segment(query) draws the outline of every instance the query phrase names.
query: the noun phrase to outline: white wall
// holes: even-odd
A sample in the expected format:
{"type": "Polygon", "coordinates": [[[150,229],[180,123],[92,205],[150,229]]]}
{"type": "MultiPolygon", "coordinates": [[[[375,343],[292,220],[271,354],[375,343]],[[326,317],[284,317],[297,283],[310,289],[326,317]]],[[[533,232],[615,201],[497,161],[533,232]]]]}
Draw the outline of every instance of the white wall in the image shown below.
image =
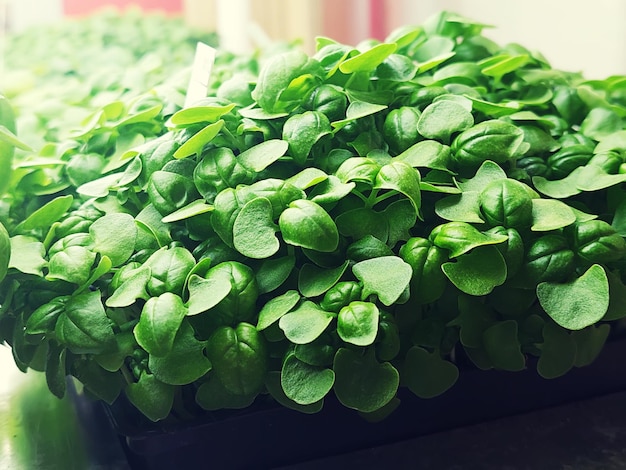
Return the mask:
{"type": "Polygon", "coordinates": [[[62,0],[0,0],[0,5],[6,4],[8,25],[10,30],[14,32],[18,32],[35,25],[58,21],[63,15],[63,4],[62,0]]]}
{"type": "Polygon", "coordinates": [[[485,30],[485,35],[502,44],[516,42],[529,49],[541,52],[555,68],[571,71],[581,71],[589,78],[604,78],[613,74],[626,74],[626,1],[622,0],[420,0],[397,0],[401,5],[402,17],[393,19],[397,24],[420,23],[430,15],[440,10],[453,11],[476,20],[494,25],[493,29],[485,30]]]}

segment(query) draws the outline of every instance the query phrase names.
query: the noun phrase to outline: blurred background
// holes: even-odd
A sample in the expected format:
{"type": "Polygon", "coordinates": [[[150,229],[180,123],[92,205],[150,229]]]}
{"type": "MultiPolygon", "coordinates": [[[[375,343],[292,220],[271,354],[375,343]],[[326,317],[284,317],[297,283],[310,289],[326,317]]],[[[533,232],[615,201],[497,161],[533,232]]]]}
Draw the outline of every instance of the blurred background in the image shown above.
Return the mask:
{"type": "Polygon", "coordinates": [[[391,31],[400,25],[419,24],[435,12],[445,9],[493,25],[486,35],[502,44],[517,42],[532,50],[540,51],[555,68],[584,73],[587,78],[603,78],[615,74],[626,74],[626,30],[623,26],[626,15],[626,3],[622,0],[596,0],[592,2],[572,2],[568,0],[526,0],[522,2],[505,2],[497,0],[232,0],[0,0],[0,23],[5,31],[18,31],[43,23],[54,22],[68,16],[84,15],[106,7],[124,8],[135,5],[147,11],[159,10],[169,15],[183,16],[190,26],[219,32],[222,47],[237,52],[243,52],[258,43],[268,40],[301,40],[304,47],[312,51],[315,36],[327,36],[347,44],[355,44],[367,38],[383,39],[391,31]]]}

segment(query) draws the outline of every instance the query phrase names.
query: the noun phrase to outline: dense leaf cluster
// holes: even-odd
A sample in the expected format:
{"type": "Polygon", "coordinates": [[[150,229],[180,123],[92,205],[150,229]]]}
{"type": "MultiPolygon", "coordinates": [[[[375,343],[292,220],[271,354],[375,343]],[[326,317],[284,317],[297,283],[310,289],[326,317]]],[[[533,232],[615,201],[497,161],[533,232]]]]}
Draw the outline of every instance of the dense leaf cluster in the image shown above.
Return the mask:
{"type": "Polygon", "coordinates": [[[309,413],[319,411],[330,392],[345,406],[378,418],[394,410],[401,384],[422,398],[437,396],[453,386],[462,367],[519,371],[536,362],[538,373],[549,379],[590,363],[600,351],[614,323],[626,315],[622,268],[626,251],[626,164],[626,77],[592,81],[551,68],[544,58],[518,45],[499,46],[480,34],[485,25],[444,12],[420,26],[399,29],[383,42],[367,41],[353,48],[322,37],[313,57],[293,48],[261,56],[218,63],[209,97],[187,108],[156,92],[103,103],[81,127],[62,140],[48,142],[38,153],[23,152],[15,171],[3,221],[8,230],[0,239],[12,248],[1,287],[0,338],[12,345],[18,365],[45,371],[52,392],[62,395],[65,374],[75,375],[91,393],[111,403],[122,393],[151,420],[165,419],[191,396],[202,409],[244,408],[268,394],[283,405],[309,413]]]}

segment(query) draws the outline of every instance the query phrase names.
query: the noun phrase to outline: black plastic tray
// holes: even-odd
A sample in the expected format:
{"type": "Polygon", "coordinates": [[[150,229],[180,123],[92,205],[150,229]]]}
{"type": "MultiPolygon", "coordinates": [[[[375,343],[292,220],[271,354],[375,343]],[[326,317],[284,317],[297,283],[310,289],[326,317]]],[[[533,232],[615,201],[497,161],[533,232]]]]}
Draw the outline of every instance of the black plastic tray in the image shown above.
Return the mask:
{"type": "Polygon", "coordinates": [[[593,364],[573,370],[563,377],[547,380],[540,377],[533,368],[518,372],[463,370],[456,385],[441,396],[427,400],[417,398],[408,390],[401,388],[398,395],[402,402],[398,409],[382,422],[369,423],[354,411],[344,408],[331,394],[326,398],[323,410],[318,414],[308,415],[285,408],[264,403],[244,410],[207,415],[206,420],[187,423],[159,423],[145,428],[133,421],[130,406],[120,400],[107,410],[114,427],[121,437],[131,465],[137,469],[203,468],[230,469],[261,469],[293,464],[317,458],[353,452],[450,429],[619,391],[626,390],[626,340],[610,341],[593,364]]]}

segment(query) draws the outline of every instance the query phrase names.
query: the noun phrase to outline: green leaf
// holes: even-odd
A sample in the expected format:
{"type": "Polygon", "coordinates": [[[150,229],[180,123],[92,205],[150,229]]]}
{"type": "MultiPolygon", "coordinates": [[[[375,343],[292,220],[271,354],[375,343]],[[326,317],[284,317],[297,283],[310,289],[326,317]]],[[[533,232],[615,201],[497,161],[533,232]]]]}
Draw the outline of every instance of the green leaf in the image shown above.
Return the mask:
{"type": "Polygon", "coordinates": [[[385,189],[394,190],[404,195],[411,201],[416,213],[419,213],[421,205],[420,178],[420,173],[408,164],[401,161],[395,161],[381,167],[376,177],[374,189],[385,189]]]}
{"type": "Polygon", "coordinates": [[[514,320],[508,320],[496,323],[483,332],[483,340],[484,348],[494,368],[510,371],[520,371],[524,369],[526,361],[524,354],[522,354],[520,344],[518,337],[518,323],[514,320]]]}
{"type": "Polygon", "coordinates": [[[169,414],[172,407],[176,388],[171,385],[165,384],[157,379],[153,374],[143,373],[138,382],[127,385],[125,392],[130,402],[149,419],[155,422],[166,418],[169,414]]]}
{"type": "MultiPolygon", "coordinates": [[[[286,182],[300,189],[305,190],[311,187],[315,186],[328,180],[329,176],[323,171],[315,167],[308,167],[286,180],[286,182]]],[[[335,182],[339,182],[335,177],[335,182]]]]}
{"type": "Polygon", "coordinates": [[[416,60],[420,62],[426,62],[441,55],[449,53],[453,51],[456,45],[454,40],[448,37],[432,34],[425,40],[418,44],[414,52],[416,60]]]}
{"type": "Polygon", "coordinates": [[[180,159],[200,154],[202,151],[205,145],[212,141],[219,133],[224,125],[224,120],[220,120],[208,125],[199,131],[190,138],[175,151],[173,155],[175,159],[180,159]]]}
{"type": "Polygon", "coordinates": [[[348,74],[356,72],[372,72],[388,57],[396,51],[398,45],[394,43],[381,43],[366,51],[360,53],[346,60],[340,64],[339,69],[342,73],[348,74]]]}
{"type": "Polygon", "coordinates": [[[410,265],[397,256],[385,256],[362,261],[355,264],[352,269],[356,277],[363,282],[363,299],[373,294],[377,295],[380,300],[384,305],[389,306],[396,302],[400,297],[408,286],[412,276],[412,269],[410,265]]]}
{"type": "Polygon", "coordinates": [[[607,321],[618,320],[626,317],[626,286],[622,281],[620,275],[616,272],[606,271],[609,287],[609,306],[605,315],[602,320],[607,321]]]}
{"type": "Polygon", "coordinates": [[[504,75],[520,68],[530,61],[530,57],[526,54],[520,54],[516,55],[502,54],[503,55],[493,56],[485,60],[480,62],[481,67],[481,72],[485,75],[491,76],[499,80],[504,75]]]}
{"type": "Polygon", "coordinates": [[[539,176],[534,176],[532,179],[533,186],[541,193],[552,198],[559,199],[564,199],[578,194],[582,192],[582,190],[578,188],[578,183],[581,179],[580,177],[583,167],[577,167],[566,177],[559,180],[547,180],[546,178],[539,176]]]}
{"type": "Polygon", "coordinates": [[[207,355],[213,366],[213,370],[219,380],[228,391],[237,395],[250,395],[259,391],[264,381],[268,366],[267,348],[263,336],[251,325],[247,323],[241,323],[235,328],[225,326],[219,327],[210,337],[207,346],[207,355]]]}
{"type": "Polygon", "coordinates": [[[572,209],[567,205],[560,201],[552,199],[532,199],[532,223],[531,230],[536,231],[550,231],[565,227],[572,224],[576,221],[576,215],[572,209]]]}
{"type": "Polygon", "coordinates": [[[74,198],[70,195],[58,197],[47,203],[28,216],[20,225],[23,230],[32,230],[49,228],[53,223],[58,221],[70,208],[74,198]]]}
{"type": "Polygon", "coordinates": [[[476,191],[465,191],[460,194],[451,195],[435,201],[435,211],[437,215],[444,219],[457,222],[475,223],[480,224],[485,222],[482,217],[479,201],[480,199],[480,192],[476,191]]]}
{"type": "Polygon", "coordinates": [[[434,140],[424,140],[413,145],[397,156],[396,160],[403,161],[414,167],[422,167],[449,172],[450,160],[450,147],[434,140]]]}
{"type": "Polygon", "coordinates": [[[143,307],[139,321],[133,330],[137,343],[151,355],[156,357],[165,356],[172,350],[175,338],[183,319],[187,313],[187,309],[184,305],[180,297],[170,292],[166,292],[158,297],[153,297],[148,300],[143,307]]]}
{"type": "Polygon", "coordinates": [[[208,380],[204,382],[198,387],[195,398],[198,405],[205,410],[214,411],[228,409],[244,409],[250,407],[253,403],[257,395],[256,391],[252,393],[242,395],[233,393],[226,388],[215,375],[210,374],[208,380]]]}
{"type": "Polygon", "coordinates": [[[458,184],[464,192],[473,191],[481,192],[487,184],[498,180],[507,178],[505,171],[497,164],[490,160],[486,160],[481,165],[473,177],[458,184]]]}
{"type": "Polygon", "coordinates": [[[289,255],[278,258],[265,259],[256,272],[256,277],[260,294],[271,292],[281,286],[288,278],[295,265],[295,257],[289,255]]]}
{"type": "Polygon", "coordinates": [[[168,123],[177,127],[185,127],[194,124],[206,122],[213,123],[234,109],[236,105],[231,103],[223,106],[210,105],[212,106],[197,106],[185,108],[178,111],[171,116],[168,123]]]}
{"type": "Polygon", "coordinates": [[[537,364],[537,370],[540,376],[547,379],[559,377],[566,374],[574,365],[576,357],[576,343],[569,332],[551,322],[546,322],[543,328],[543,335],[544,341],[541,347],[541,355],[537,364]]]}
{"type": "Polygon", "coordinates": [[[67,352],[65,348],[53,342],[50,342],[48,349],[46,360],[45,373],[46,383],[50,391],[58,398],[63,398],[66,391],[67,376],[66,359],[67,352]]]}
{"type": "Polygon", "coordinates": [[[307,111],[303,113],[291,116],[284,124],[282,134],[283,139],[288,143],[290,154],[298,164],[303,165],[315,143],[319,141],[322,137],[331,133],[331,125],[326,115],[318,111],[307,111]]]}
{"type": "Polygon", "coordinates": [[[26,151],[32,152],[33,149],[23,142],[12,132],[4,125],[0,125],[0,142],[5,143],[13,147],[26,151]]]}
{"type": "Polygon", "coordinates": [[[76,354],[88,353],[97,354],[108,351],[115,346],[115,338],[112,321],[107,317],[102,303],[100,291],[94,290],[70,297],[66,303],[65,310],[58,319],[55,328],[55,334],[59,342],[76,354]]]}
{"type": "Polygon", "coordinates": [[[438,247],[450,250],[450,257],[454,258],[466,253],[478,247],[502,243],[508,239],[507,235],[480,231],[468,223],[462,222],[450,222],[440,226],[432,232],[435,234],[433,242],[438,247]]]}
{"type": "Polygon", "coordinates": [[[580,171],[576,175],[576,188],[582,191],[599,191],[626,182],[626,174],[622,173],[614,174],[608,174],[600,167],[596,165],[590,164],[583,167],[579,167],[580,171]]]}
{"type": "Polygon", "coordinates": [[[334,391],[340,402],[346,407],[367,413],[375,411],[381,408],[391,401],[396,395],[399,384],[399,373],[389,362],[379,363],[376,359],[374,350],[370,349],[364,353],[341,347],[336,353],[333,366],[335,377],[334,391]]]}
{"type": "Polygon", "coordinates": [[[208,272],[207,278],[203,278],[195,274],[191,275],[188,282],[189,295],[187,315],[191,316],[199,314],[214,307],[230,294],[232,288],[231,279],[227,272],[220,270],[208,272]]]}
{"type": "Polygon", "coordinates": [[[36,308],[28,318],[26,322],[25,332],[30,335],[43,334],[53,331],[57,320],[60,314],[64,311],[66,302],[68,297],[64,296],[62,297],[58,297],[36,308]]]}
{"type": "Polygon", "coordinates": [[[460,326],[459,337],[462,345],[468,348],[478,349],[482,347],[483,338],[483,334],[486,329],[495,323],[497,317],[495,312],[483,302],[481,298],[467,295],[462,295],[458,297],[459,315],[447,324],[450,326],[460,326]]]}
{"type": "Polygon", "coordinates": [[[299,307],[280,317],[279,326],[289,341],[295,344],[305,344],[310,343],[320,336],[327,328],[335,317],[333,313],[325,311],[319,307],[313,302],[306,300],[299,307]]]}
{"type": "Polygon", "coordinates": [[[287,98],[283,96],[294,80],[307,75],[307,70],[309,61],[309,57],[303,52],[299,50],[291,50],[273,56],[264,63],[259,73],[255,89],[252,92],[252,96],[263,110],[269,113],[279,113],[284,111],[289,108],[289,102],[287,98]]]}
{"type": "Polygon", "coordinates": [[[336,224],[327,212],[320,206],[316,203],[305,199],[299,199],[290,203],[289,207],[282,212],[279,218],[279,225],[284,241],[289,244],[322,252],[331,252],[336,250],[339,240],[339,236],[336,224]]]}
{"type": "Polygon", "coordinates": [[[146,287],[151,275],[151,271],[149,267],[142,266],[133,271],[125,281],[115,290],[111,296],[107,298],[106,303],[107,307],[127,307],[133,304],[138,299],[148,300],[149,296],[146,291],[146,287]]]}
{"type": "Polygon", "coordinates": [[[280,377],[282,389],[287,397],[300,405],[311,405],[318,402],[324,398],[332,388],[335,380],[335,373],[331,369],[313,366],[301,361],[292,353],[287,356],[283,363],[280,377]]]}
{"type": "Polygon", "coordinates": [[[55,280],[64,280],[71,283],[81,285],[88,280],[96,257],[95,253],[81,246],[68,246],[65,250],[55,253],[50,259],[48,268],[50,272],[46,275],[46,279],[55,280]]]}
{"type": "Polygon", "coordinates": [[[592,108],[581,124],[580,128],[580,132],[585,135],[599,141],[623,129],[622,120],[618,114],[611,110],[601,107],[596,108],[592,108]]]}
{"type": "Polygon", "coordinates": [[[9,266],[11,257],[11,239],[4,225],[0,221],[0,284],[4,279],[8,271],[9,266]]]}
{"type": "Polygon", "coordinates": [[[571,332],[571,336],[576,344],[576,359],[574,365],[577,367],[583,367],[592,364],[601,352],[608,338],[611,328],[610,324],[599,324],[584,329],[571,332]]]}
{"type": "Polygon", "coordinates": [[[44,245],[34,237],[19,235],[10,238],[11,251],[8,266],[26,274],[30,274],[43,276],[42,269],[48,264],[44,257],[46,251],[44,245]]]}
{"type": "Polygon", "coordinates": [[[204,354],[204,350],[206,345],[206,341],[200,341],[195,338],[195,333],[192,327],[187,322],[183,322],[174,340],[171,351],[166,356],[149,356],[148,367],[155,377],[162,382],[173,385],[185,385],[193,382],[207,373],[211,368],[211,363],[204,354]]]}
{"type": "Polygon", "coordinates": [[[400,199],[389,204],[381,214],[387,222],[388,231],[387,242],[388,247],[394,247],[398,241],[408,240],[410,238],[412,229],[415,225],[417,220],[417,212],[412,202],[406,199],[400,199]]]}
{"type": "Polygon", "coordinates": [[[355,209],[349,210],[338,215],[336,219],[336,224],[341,235],[358,240],[370,236],[374,237],[386,244],[390,229],[387,221],[385,217],[381,217],[381,213],[365,207],[358,207],[355,209]]]}
{"type": "Polygon", "coordinates": [[[421,115],[417,125],[419,134],[429,139],[436,139],[445,143],[449,142],[450,137],[453,133],[460,132],[471,127],[474,123],[474,119],[471,113],[463,106],[453,101],[447,100],[441,100],[432,103],[425,108],[421,115]]]}
{"type": "Polygon", "coordinates": [[[549,282],[542,282],[537,287],[537,296],[541,305],[546,312],[558,325],[570,330],[579,330],[594,324],[603,318],[609,307],[609,282],[605,271],[602,266],[594,264],[581,276],[567,283],[560,284],[549,282]]]}
{"type": "Polygon", "coordinates": [[[337,131],[341,129],[351,122],[373,114],[375,114],[387,108],[387,105],[366,102],[364,101],[356,100],[351,102],[346,111],[346,118],[342,120],[332,122],[331,127],[337,131]]]}
{"type": "Polygon", "coordinates": [[[119,266],[126,262],[134,252],[138,233],[134,218],[131,215],[123,213],[112,213],[104,216],[96,220],[89,228],[89,232],[93,240],[93,250],[109,258],[114,266],[119,266]]]}
{"type": "Polygon", "coordinates": [[[340,338],[346,342],[360,346],[367,346],[373,343],[376,338],[378,333],[379,311],[375,304],[369,302],[353,301],[349,305],[342,308],[339,312],[337,319],[337,332],[340,338]]]}
{"type": "Polygon", "coordinates": [[[273,139],[258,144],[250,148],[238,155],[237,160],[241,165],[248,169],[258,172],[263,170],[276,161],[286,153],[289,147],[289,143],[285,140],[273,139]]]}
{"type": "Polygon", "coordinates": [[[199,199],[192,202],[170,214],[162,218],[162,222],[166,223],[170,223],[184,220],[192,217],[210,212],[213,210],[213,206],[205,202],[204,199],[199,199]]]}
{"type": "Polygon", "coordinates": [[[321,268],[313,264],[307,263],[302,266],[298,278],[298,290],[306,297],[316,297],[323,294],[334,285],[336,284],[343,275],[349,264],[348,260],[341,265],[335,268],[321,268]]]}
{"type": "Polygon", "coordinates": [[[281,295],[273,298],[272,298],[263,306],[259,312],[258,318],[257,329],[260,331],[265,329],[272,325],[282,317],[293,309],[300,300],[300,294],[295,290],[290,290],[281,295]]]}
{"type": "Polygon", "coordinates": [[[257,197],[246,203],[236,217],[233,226],[233,240],[234,248],[243,255],[249,258],[258,259],[268,258],[277,252],[280,247],[280,243],[275,234],[277,227],[272,218],[273,211],[271,202],[267,198],[261,197],[257,197]]]}
{"type": "Polygon", "coordinates": [[[490,246],[484,246],[476,248],[470,252],[458,257],[456,262],[450,262],[442,264],[442,269],[446,275],[454,285],[462,291],[470,295],[479,296],[488,294],[497,286],[501,285],[505,282],[507,274],[507,269],[505,261],[500,252],[496,247],[490,246]]]}
{"type": "Polygon", "coordinates": [[[413,346],[407,353],[403,369],[404,376],[408,388],[417,396],[425,399],[437,396],[445,392],[455,384],[458,378],[459,374],[458,368],[452,363],[441,358],[439,354],[435,353],[430,353],[421,347],[413,346]]]}
{"type": "Polygon", "coordinates": [[[270,395],[281,405],[286,407],[303,413],[310,414],[318,413],[323,407],[323,400],[307,405],[300,405],[286,395],[281,384],[281,372],[276,371],[272,371],[267,374],[265,385],[270,395]]]}

